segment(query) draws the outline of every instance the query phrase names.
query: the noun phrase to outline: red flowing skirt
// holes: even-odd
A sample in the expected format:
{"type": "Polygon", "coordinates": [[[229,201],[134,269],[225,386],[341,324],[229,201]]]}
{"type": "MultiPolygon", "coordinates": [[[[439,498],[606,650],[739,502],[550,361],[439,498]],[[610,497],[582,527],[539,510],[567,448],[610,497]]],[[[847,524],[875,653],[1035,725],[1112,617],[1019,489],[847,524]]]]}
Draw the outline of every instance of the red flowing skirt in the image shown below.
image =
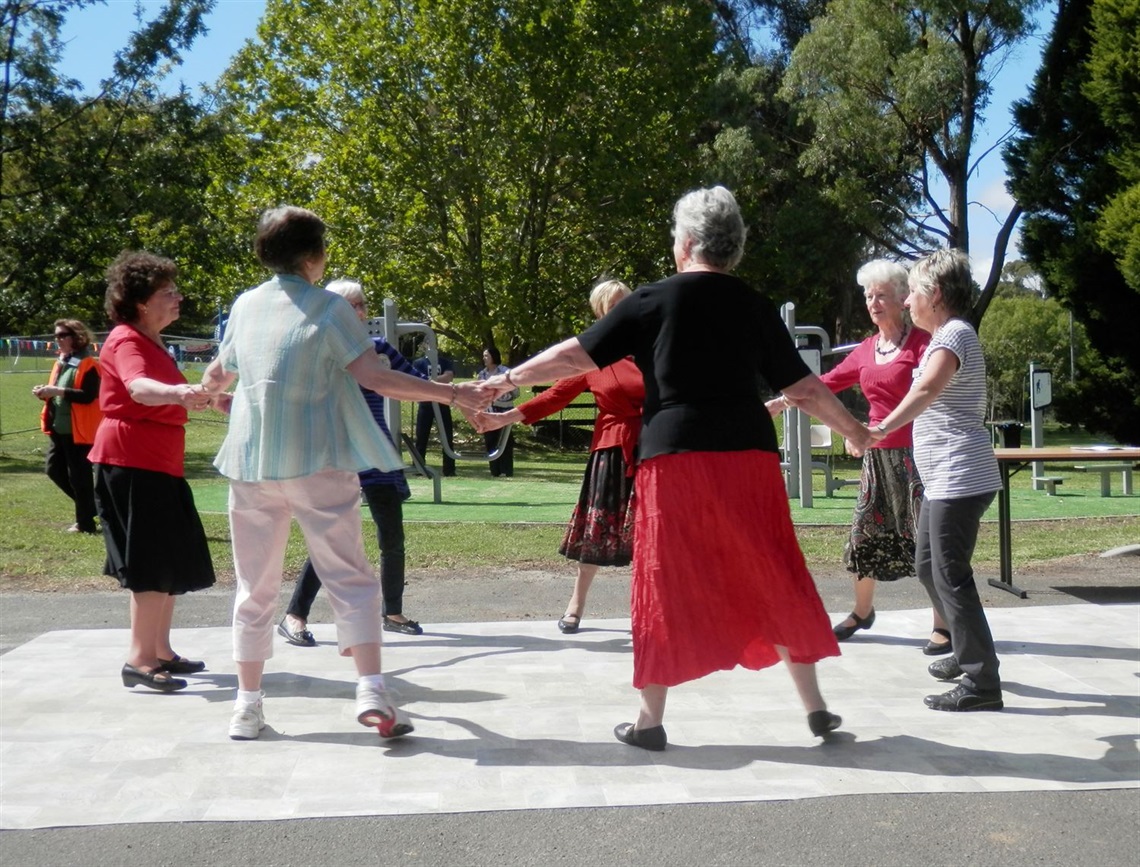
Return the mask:
{"type": "Polygon", "coordinates": [[[756,671],[780,661],[775,646],[785,646],[794,662],[809,663],[840,654],[837,641],[795,535],[777,454],[755,450],[730,452],[692,452],[658,456],[641,463],[636,474],[637,503],[631,593],[635,688],[656,684],[671,686],[739,665],[756,671]]]}

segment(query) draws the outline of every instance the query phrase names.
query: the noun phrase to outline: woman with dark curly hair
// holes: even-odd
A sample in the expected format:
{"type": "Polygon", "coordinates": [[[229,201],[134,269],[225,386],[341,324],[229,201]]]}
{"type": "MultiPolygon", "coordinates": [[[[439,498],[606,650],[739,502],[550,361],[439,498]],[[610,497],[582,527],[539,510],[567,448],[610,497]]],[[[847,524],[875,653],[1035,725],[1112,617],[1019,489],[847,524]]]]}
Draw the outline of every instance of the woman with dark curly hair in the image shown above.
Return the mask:
{"type": "Polygon", "coordinates": [[[89,455],[101,417],[98,399],[100,387],[99,365],[92,351],[93,338],[86,325],[77,319],[57,319],[54,324],[54,338],[60,354],[50,373],[48,383],[33,387],[32,394],[45,403],[41,413],[41,430],[51,438],[45,462],[46,475],[75,503],[75,522],[67,531],[93,534],[97,533],[93,476],[89,455]]]}
{"type": "Polygon", "coordinates": [[[215,576],[205,534],[183,469],[187,410],[205,410],[211,402],[201,387],[188,384],[161,339],[160,332],[178,318],[182,297],[175,284],[177,270],[173,261],[148,253],[127,251],[120,254],[107,270],[106,312],[116,324],[99,354],[103,374],[100,401],[104,417],[96,434],[90,458],[96,469],[95,491],[107,552],[105,571],[131,592],[131,647],[121,678],[128,688],[138,685],[167,693],[183,689],[188,683],[175,675],[204,671],[206,663],[182,658],[171,648],[170,635],[175,596],[213,586],[215,576]]]}

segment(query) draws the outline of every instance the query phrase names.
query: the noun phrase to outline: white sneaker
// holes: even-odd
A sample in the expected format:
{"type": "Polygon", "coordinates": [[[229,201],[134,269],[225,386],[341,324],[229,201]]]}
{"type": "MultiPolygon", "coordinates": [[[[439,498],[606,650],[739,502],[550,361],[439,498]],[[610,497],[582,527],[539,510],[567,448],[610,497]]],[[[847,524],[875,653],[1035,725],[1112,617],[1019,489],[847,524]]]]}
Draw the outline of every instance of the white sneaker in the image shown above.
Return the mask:
{"type": "Polygon", "coordinates": [[[358,722],[365,726],[374,727],[381,738],[396,738],[410,733],[415,729],[395,707],[387,691],[378,687],[358,682],[356,690],[356,708],[358,722]]]}
{"type": "Polygon", "coordinates": [[[253,740],[258,738],[261,730],[266,727],[262,701],[258,700],[256,704],[251,706],[235,706],[229,727],[229,738],[236,740],[253,740]]]}

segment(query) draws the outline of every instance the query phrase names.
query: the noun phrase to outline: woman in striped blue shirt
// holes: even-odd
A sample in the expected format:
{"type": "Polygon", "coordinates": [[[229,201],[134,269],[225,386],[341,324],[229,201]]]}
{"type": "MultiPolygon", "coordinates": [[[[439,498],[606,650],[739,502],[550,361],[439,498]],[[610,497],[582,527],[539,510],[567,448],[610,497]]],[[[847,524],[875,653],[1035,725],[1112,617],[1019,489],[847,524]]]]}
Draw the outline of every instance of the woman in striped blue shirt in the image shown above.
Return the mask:
{"type": "Polygon", "coordinates": [[[958,686],[944,694],[926,696],[925,703],[931,709],[949,711],[996,710],[1004,707],[995,647],[970,565],[981,519],[1002,485],[989,434],[984,425],[986,405],[985,361],[976,331],[966,319],[971,309],[974,291],[968,260],[963,252],[943,250],[923,258],[912,267],[909,277],[910,293],[905,303],[916,326],[931,332],[931,340],[921,360],[911,390],[894,411],[871,430],[878,440],[912,420],[914,458],[925,489],[916,542],[916,570],[936,609],[949,626],[954,654],[929,665],[928,672],[938,680],[961,678],[958,686]]]}

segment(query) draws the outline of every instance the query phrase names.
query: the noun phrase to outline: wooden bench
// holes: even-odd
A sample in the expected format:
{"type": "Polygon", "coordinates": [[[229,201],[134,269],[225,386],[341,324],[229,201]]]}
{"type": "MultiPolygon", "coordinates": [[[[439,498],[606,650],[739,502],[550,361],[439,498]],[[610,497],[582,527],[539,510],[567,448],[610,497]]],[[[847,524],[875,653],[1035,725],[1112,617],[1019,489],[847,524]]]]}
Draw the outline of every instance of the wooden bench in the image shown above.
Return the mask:
{"type": "Polygon", "coordinates": [[[1093,465],[1082,465],[1074,466],[1074,470],[1082,472],[1093,472],[1101,474],[1100,492],[1102,497],[1111,497],[1111,474],[1115,472],[1122,472],[1123,495],[1130,496],[1133,492],[1133,482],[1132,478],[1133,468],[1132,464],[1126,463],[1112,464],[1108,463],[1093,465]]]}
{"type": "Polygon", "coordinates": [[[1056,487],[1064,482],[1063,477],[1036,477],[1032,479],[1036,490],[1037,483],[1043,484],[1048,496],[1056,496],[1056,487]]]}

